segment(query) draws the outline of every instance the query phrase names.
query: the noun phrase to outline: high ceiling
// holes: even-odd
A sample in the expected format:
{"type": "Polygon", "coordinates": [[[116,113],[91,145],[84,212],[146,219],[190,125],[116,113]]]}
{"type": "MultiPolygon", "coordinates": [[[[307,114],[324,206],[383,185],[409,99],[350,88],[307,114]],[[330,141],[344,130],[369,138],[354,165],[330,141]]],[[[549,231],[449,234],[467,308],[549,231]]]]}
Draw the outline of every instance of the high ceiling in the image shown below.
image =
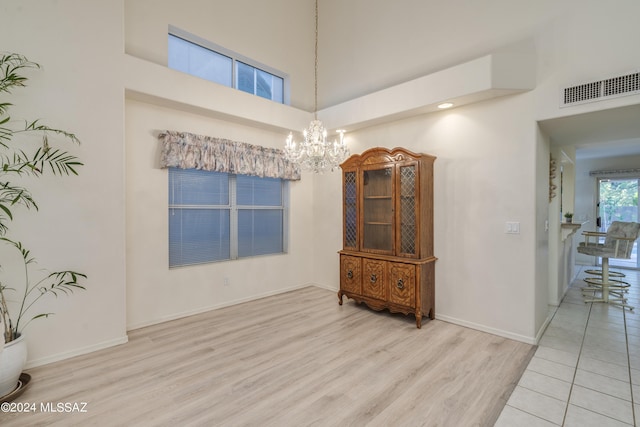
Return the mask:
{"type": "MultiPolygon", "coordinates": [[[[452,0],[445,2],[433,0],[399,0],[392,2],[381,0],[322,0],[320,13],[319,109],[333,106],[468,62],[481,56],[498,52],[535,53],[538,59],[537,71],[543,84],[552,70],[563,84],[584,81],[607,75],[612,71],[605,65],[611,60],[625,71],[636,69],[637,50],[633,48],[638,26],[632,21],[639,0],[618,0],[615,7],[603,7],[602,0],[543,0],[529,1],[495,0],[480,2],[469,0],[452,0]],[[619,57],[625,45],[629,53],[622,62],[619,57]],[[602,63],[593,67],[593,60],[602,63]],[[616,28],[613,37],[610,28],[616,28]]],[[[579,158],[640,154],[640,107],[636,106],[589,113],[542,121],[541,126],[556,145],[577,145],[579,158]]]]}

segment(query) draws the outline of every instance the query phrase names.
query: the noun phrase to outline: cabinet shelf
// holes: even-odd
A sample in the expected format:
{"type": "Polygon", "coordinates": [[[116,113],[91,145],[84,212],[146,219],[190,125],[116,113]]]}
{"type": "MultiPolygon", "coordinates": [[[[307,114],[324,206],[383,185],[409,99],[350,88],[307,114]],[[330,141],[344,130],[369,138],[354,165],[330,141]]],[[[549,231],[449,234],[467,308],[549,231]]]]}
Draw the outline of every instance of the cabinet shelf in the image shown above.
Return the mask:
{"type": "Polygon", "coordinates": [[[391,200],[392,198],[392,196],[365,196],[364,198],[365,200],[369,199],[373,199],[375,200],[379,199],[384,200],[391,200]]]}
{"type": "Polygon", "coordinates": [[[388,222],[365,222],[365,225],[380,225],[389,226],[393,225],[392,223],[388,222]]]}

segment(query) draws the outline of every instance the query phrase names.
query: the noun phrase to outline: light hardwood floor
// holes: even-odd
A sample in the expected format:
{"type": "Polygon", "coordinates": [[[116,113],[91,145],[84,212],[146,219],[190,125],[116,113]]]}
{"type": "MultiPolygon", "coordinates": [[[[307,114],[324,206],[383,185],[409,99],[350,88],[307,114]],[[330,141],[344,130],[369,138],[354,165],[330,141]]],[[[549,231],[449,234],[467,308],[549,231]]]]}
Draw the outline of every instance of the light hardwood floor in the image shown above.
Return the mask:
{"type": "Polygon", "coordinates": [[[340,307],[334,292],[314,287],[309,287],[288,293],[132,331],[127,344],[29,370],[34,380],[16,402],[33,402],[38,404],[36,413],[0,414],[1,426],[294,426],[493,426],[533,354],[536,347],[436,320],[424,320],[422,329],[416,329],[414,317],[373,311],[348,300],[340,307]],[[40,402],[87,402],[86,413],[48,413],[40,411],[40,402]]]}

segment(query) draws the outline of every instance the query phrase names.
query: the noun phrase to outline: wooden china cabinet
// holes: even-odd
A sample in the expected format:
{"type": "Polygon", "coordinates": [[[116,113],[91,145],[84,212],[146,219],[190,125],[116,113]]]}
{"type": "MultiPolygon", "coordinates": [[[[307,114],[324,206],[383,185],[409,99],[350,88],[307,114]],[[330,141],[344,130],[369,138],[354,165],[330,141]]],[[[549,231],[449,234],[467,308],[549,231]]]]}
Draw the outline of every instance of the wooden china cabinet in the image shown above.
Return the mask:
{"type": "Polygon", "coordinates": [[[430,155],[413,153],[403,148],[372,148],[359,155],[353,155],[341,164],[343,175],[343,248],[340,252],[340,278],[339,305],[343,302],[343,295],[376,310],[388,309],[393,312],[415,315],[417,328],[421,327],[422,315],[435,318],[434,293],[435,258],[433,252],[433,165],[436,158],[430,155]]]}

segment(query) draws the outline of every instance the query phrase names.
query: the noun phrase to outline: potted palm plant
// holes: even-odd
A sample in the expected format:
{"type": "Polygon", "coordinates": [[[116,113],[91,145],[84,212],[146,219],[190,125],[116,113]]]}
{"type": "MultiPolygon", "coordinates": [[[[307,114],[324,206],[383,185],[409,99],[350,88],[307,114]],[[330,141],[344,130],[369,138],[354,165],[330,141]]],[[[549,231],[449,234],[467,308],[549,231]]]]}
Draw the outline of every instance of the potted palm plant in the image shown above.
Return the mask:
{"type": "MultiPolygon", "coordinates": [[[[12,103],[0,98],[0,160],[2,164],[0,171],[0,243],[15,251],[21,260],[20,272],[6,275],[6,257],[0,258],[0,320],[2,338],[0,352],[0,399],[9,394],[20,384],[18,380],[26,362],[26,346],[23,330],[32,320],[49,317],[52,313],[36,311],[38,302],[47,297],[69,294],[78,289],[85,289],[81,282],[85,275],[71,270],[65,270],[42,274],[39,270],[34,272],[35,259],[20,241],[9,237],[9,224],[14,218],[19,208],[38,210],[38,206],[30,191],[16,182],[23,176],[40,177],[47,173],[58,175],[77,175],[76,168],[82,165],[78,158],[63,150],[50,146],[48,136],[55,136],[76,143],[80,142],[74,134],[42,124],[39,120],[19,122],[13,121],[8,113],[12,103]],[[42,141],[31,153],[26,148],[22,137],[36,134],[42,141]]],[[[0,52],[0,94],[4,99],[15,88],[24,87],[28,78],[22,74],[27,69],[39,69],[39,65],[18,54],[0,52]]]]}

